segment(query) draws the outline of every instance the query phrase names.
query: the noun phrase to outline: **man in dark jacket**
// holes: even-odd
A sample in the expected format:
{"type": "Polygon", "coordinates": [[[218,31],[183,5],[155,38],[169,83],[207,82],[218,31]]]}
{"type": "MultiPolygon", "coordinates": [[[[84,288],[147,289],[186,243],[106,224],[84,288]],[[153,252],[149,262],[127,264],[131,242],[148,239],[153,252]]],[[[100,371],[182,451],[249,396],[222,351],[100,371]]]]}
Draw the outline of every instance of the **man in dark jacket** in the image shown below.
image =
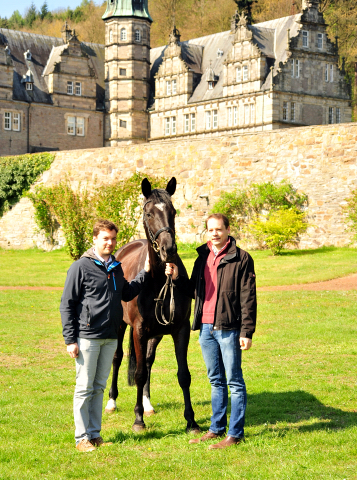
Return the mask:
{"type": "Polygon", "coordinates": [[[125,279],[121,265],[112,254],[115,248],[118,229],[115,224],[106,220],[101,220],[94,225],[93,232],[94,247],[85,252],[79,260],[73,263],[68,271],[60,306],[64,340],[67,346],[67,351],[71,357],[76,359],[76,383],[73,408],[74,412],[76,447],[81,452],[91,451],[104,444],[102,437],[100,436],[102,413],[103,396],[117,344],[117,334],[119,325],[123,318],[123,312],[121,301],[130,301],[140,293],[150,269],[148,256],[143,270],[129,284],[125,279]]]}
{"type": "Polygon", "coordinates": [[[190,444],[215,439],[225,434],[227,424],[228,384],[231,392],[231,413],[227,437],[218,443],[210,445],[209,449],[222,449],[241,442],[244,438],[244,428],[246,404],[246,390],[241,367],[241,350],[247,350],[251,347],[256,321],[256,292],[254,262],[250,255],[236,246],[235,239],[229,236],[230,230],[228,218],[221,214],[213,214],[208,217],[206,223],[208,242],[197,249],[199,255],[194,265],[191,279],[179,276],[177,267],[173,264],[166,264],[166,274],[171,274],[176,286],[182,291],[195,300],[194,318],[192,330],[200,330],[200,343],[211,387],[212,416],[209,431],[199,439],[191,439],[190,444]]]}

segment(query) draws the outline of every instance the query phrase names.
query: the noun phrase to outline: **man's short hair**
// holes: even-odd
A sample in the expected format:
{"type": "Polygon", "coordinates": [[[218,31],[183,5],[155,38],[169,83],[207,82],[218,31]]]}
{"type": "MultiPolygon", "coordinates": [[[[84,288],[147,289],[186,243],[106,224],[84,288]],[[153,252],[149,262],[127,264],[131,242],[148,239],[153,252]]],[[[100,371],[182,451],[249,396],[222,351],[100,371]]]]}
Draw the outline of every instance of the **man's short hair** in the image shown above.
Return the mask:
{"type": "Polygon", "coordinates": [[[226,229],[228,229],[229,225],[229,219],[224,215],[220,213],[215,213],[217,214],[213,214],[209,215],[205,222],[205,226],[207,230],[207,224],[209,220],[213,218],[218,220],[222,220],[226,229]]]}
{"type": "Polygon", "coordinates": [[[103,219],[99,219],[94,225],[93,230],[93,236],[98,236],[99,232],[103,230],[108,230],[110,231],[115,230],[117,234],[118,232],[118,227],[112,222],[108,220],[103,219]]]}

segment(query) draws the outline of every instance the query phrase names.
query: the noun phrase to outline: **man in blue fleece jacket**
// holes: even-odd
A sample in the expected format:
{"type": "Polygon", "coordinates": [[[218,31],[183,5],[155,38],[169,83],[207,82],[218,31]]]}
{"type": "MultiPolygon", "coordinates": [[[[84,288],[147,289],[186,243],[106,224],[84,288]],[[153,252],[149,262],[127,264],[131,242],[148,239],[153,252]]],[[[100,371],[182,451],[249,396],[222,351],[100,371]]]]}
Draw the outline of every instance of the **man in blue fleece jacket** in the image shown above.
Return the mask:
{"type": "Polygon", "coordinates": [[[64,340],[69,354],[76,362],[76,383],[73,408],[74,412],[76,448],[82,452],[92,451],[105,443],[100,435],[102,414],[103,395],[117,344],[117,334],[119,325],[123,318],[122,300],[127,302],[136,297],[142,289],[145,281],[149,276],[150,264],[147,256],[144,269],[130,283],[125,280],[121,265],[112,254],[116,246],[117,226],[108,220],[101,220],[94,225],[93,232],[94,247],[85,252],[79,260],[73,263],[68,271],[60,306],[64,340]]]}

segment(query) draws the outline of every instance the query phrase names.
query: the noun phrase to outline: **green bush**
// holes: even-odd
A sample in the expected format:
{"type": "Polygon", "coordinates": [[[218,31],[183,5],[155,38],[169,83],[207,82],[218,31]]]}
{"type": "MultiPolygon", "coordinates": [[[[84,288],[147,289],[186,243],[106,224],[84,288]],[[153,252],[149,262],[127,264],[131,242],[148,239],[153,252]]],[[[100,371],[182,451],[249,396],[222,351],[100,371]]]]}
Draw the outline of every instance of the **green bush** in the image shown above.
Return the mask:
{"type": "Polygon", "coordinates": [[[269,215],[262,218],[262,216],[251,222],[249,226],[249,230],[259,243],[265,243],[274,255],[279,255],[285,245],[296,243],[298,235],[306,231],[308,227],[308,224],[306,220],[306,213],[299,211],[295,208],[283,208],[271,212],[269,215]]]}
{"type": "Polygon", "coordinates": [[[50,167],[56,155],[49,153],[40,153],[36,154],[29,154],[12,157],[4,157],[0,158],[0,217],[14,204],[19,201],[24,192],[29,189],[32,184],[36,181],[40,174],[50,167]]]}
{"type": "Polygon", "coordinates": [[[256,220],[263,211],[267,216],[271,212],[283,208],[293,208],[301,209],[307,202],[307,195],[297,192],[293,185],[284,180],[279,183],[265,182],[260,184],[254,183],[243,189],[238,188],[231,192],[223,192],[218,200],[212,208],[211,213],[221,213],[225,215],[229,218],[233,235],[240,239],[247,234],[247,227],[251,222],[256,220]]]}
{"type": "Polygon", "coordinates": [[[346,199],[347,204],[345,208],[344,209],[347,214],[346,220],[349,224],[350,230],[355,233],[354,234],[354,239],[357,240],[357,189],[351,191],[350,197],[346,199]]]}
{"type": "Polygon", "coordinates": [[[92,234],[93,224],[100,218],[104,218],[114,222],[119,227],[118,238],[118,248],[128,242],[135,232],[142,213],[140,197],[141,193],[141,183],[143,178],[147,177],[151,183],[153,188],[165,188],[168,179],[159,179],[138,173],[135,173],[131,178],[103,186],[94,186],[91,191],[79,184],[78,189],[73,190],[68,178],[53,187],[38,186],[34,193],[29,193],[28,197],[32,200],[35,208],[35,220],[40,230],[44,231],[53,246],[55,230],[61,225],[65,237],[67,251],[74,260],[78,259],[92,244],[92,234]]]}

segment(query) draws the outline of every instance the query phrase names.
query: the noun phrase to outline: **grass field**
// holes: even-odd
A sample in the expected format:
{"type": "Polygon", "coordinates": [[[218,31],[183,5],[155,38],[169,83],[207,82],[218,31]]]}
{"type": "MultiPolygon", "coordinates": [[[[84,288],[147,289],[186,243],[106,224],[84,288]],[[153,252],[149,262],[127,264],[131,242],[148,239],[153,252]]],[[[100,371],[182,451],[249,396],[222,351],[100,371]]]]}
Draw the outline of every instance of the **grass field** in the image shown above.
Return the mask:
{"type": "MultiPolygon", "coordinates": [[[[248,393],[245,443],[223,451],[209,451],[206,444],[189,446],[183,416],[183,401],[176,377],[176,366],[171,338],[167,337],[160,343],[152,377],[152,398],[157,414],[146,419],[147,431],[139,436],[130,429],[134,420],[135,388],[126,387],[124,367],[120,375],[119,411],[112,415],[103,415],[103,438],[115,444],[88,454],[80,454],[74,449],[72,403],[75,379],[73,361],[67,356],[62,338],[58,308],[61,291],[8,291],[0,293],[0,479],[55,479],[206,479],[357,479],[356,335],[357,325],[357,292],[259,292],[258,326],[251,351],[243,354],[243,367],[248,393]]],[[[310,270],[319,280],[357,271],[356,251],[344,249],[327,249],[307,254],[288,254],[278,258],[270,257],[264,252],[253,252],[259,279],[267,286],[279,276],[279,284],[311,281],[310,270]]],[[[69,263],[63,252],[42,253],[37,251],[15,253],[0,251],[1,284],[28,284],[28,277],[36,285],[62,285],[69,263]]],[[[210,411],[210,390],[199,346],[197,333],[193,331],[189,349],[189,362],[192,378],[192,399],[197,421],[204,432],[209,427],[210,411]]],[[[188,253],[185,262],[193,262],[192,254],[188,253]]]]}

